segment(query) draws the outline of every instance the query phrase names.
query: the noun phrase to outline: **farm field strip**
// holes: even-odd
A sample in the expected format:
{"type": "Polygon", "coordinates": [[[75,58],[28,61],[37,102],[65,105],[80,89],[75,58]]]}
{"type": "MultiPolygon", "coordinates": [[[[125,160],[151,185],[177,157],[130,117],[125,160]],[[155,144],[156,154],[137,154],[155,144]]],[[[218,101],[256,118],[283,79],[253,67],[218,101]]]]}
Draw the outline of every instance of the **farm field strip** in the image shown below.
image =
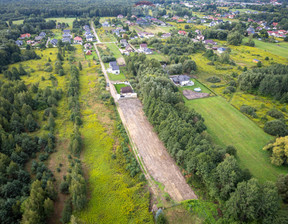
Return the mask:
{"type": "Polygon", "coordinates": [[[227,102],[223,98],[219,96],[202,99],[193,100],[189,101],[185,100],[188,107],[193,108],[203,116],[207,127],[207,131],[215,142],[221,146],[234,145],[237,150],[237,158],[241,167],[249,169],[252,175],[262,181],[268,180],[275,181],[280,173],[287,173],[288,169],[283,167],[276,167],[270,163],[269,153],[261,149],[270,141],[274,138],[267,134],[252,121],[227,102]]]}

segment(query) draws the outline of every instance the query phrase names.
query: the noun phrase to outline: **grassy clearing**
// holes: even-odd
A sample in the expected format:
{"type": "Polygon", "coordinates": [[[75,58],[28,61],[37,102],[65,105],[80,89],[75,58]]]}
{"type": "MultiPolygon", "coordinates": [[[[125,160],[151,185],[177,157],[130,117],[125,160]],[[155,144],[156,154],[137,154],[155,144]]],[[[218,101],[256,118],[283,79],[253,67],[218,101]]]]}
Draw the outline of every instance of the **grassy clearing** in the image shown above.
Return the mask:
{"type": "Polygon", "coordinates": [[[119,75],[111,74],[113,73],[108,73],[109,80],[114,81],[126,81],[127,80],[125,76],[121,71],[119,75]]]}
{"type": "Polygon", "coordinates": [[[155,59],[159,61],[168,61],[168,56],[162,54],[155,51],[153,51],[153,54],[147,55],[146,54],[147,58],[151,59],[155,59]]]}
{"type": "Polygon", "coordinates": [[[57,18],[53,17],[54,18],[46,18],[47,21],[52,20],[56,20],[56,23],[60,22],[61,23],[66,23],[70,26],[68,27],[72,29],[73,23],[73,21],[77,18],[69,18],[61,17],[57,18]]]}
{"type": "MultiPolygon", "coordinates": [[[[253,39],[253,40],[255,43],[256,48],[258,48],[265,51],[265,52],[269,52],[275,55],[277,55],[283,57],[288,58],[288,43],[286,42],[272,43],[260,41],[256,39],[253,39]]],[[[248,38],[245,38],[244,41],[247,42],[248,40],[248,38]]]]}
{"type": "Polygon", "coordinates": [[[207,127],[207,131],[211,136],[215,143],[223,146],[234,145],[237,149],[239,163],[241,167],[249,169],[252,175],[262,181],[268,180],[275,181],[280,173],[287,173],[287,168],[274,167],[270,162],[269,153],[262,150],[263,146],[274,138],[267,134],[252,121],[228,103],[221,97],[209,97],[211,98],[199,99],[191,101],[186,101],[187,106],[193,108],[203,116],[207,127]]]}
{"type": "Polygon", "coordinates": [[[125,84],[114,84],[115,87],[118,94],[120,94],[121,90],[121,88],[129,86],[125,84]]]}
{"type": "Polygon", "coordinates": [[[116,41],[115,37],[102,27],[101,28],[96,30],[98,36],[100,40],[100,41],[105,42],[114,42],[116,41]]]}
{"type": "Polygon", "coordinates": [[[82,211],[75,214],[79,219],[85,223],[95,223],[95,219],[99,223],[111,224],[114,223],[124,224],[129,223],[153,223],[153,218],[149,210],[149,192],[143,188],[143,182],[139,182],[137,177],[131,178],[125,169],[125,158],[123,158],[122,152],[118,152],[118,141],[115,135],[115,113],[100,103],[97,97],[101,94],[102,90],[100,90],[97,81],[99,77],[92,72],[80,76],[81,93],[80,98],[82,106],[83,122],[83,126],[81,129],[85,149],[82,156],[85,167],[88,171],[89,175],[88,183],[90,195],[90,199],[86,208],[82,211]],[[116,153],[116,159],[112,159],[112,153],[116,153]],[[108,125],[111,128],[103,128],[108,125]]]}
{"type": "Polygon", "coordinates": [[[110,50],[112,52],[116,59],[122,57],[122,55],[117,46],[115,43],[106,43],[106,45],[110,50]]]}

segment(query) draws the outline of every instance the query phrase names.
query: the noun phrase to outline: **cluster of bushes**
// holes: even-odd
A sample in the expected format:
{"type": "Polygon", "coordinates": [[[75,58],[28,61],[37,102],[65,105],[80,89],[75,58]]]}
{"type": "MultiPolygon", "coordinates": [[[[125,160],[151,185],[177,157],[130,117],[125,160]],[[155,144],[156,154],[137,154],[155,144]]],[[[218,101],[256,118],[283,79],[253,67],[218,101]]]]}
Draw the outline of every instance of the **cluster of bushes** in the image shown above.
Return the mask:
{"type": "MultiPolygon", "coordinates": [[[[202,183],[206,188],[210,196],[221,201],[221,206],[224,211],[224,218],[229,222],[237,221],[246,222],[257,221],[264,222],[271,222],[279,207],[277,189],[273,184],[269,183],[261,184],[256,180],[251,178],[249,171],[241,169],[233,155],[235,153],[235,149],[231,147],[223,148],[218,146],[214,146],[202,132],[206,129],[202,116],[193,110],[189,110],[184,104],[183,99],[179,91],[171,82],[162,70],[161,66],[155,67],[150,67],[151,61],[145,58],[143,61],[138,61],[137,78],[138,82],[134,83],[134,89],[137,91],[143,102],[143,108],[146,115],[171,155],[175,160],[179,166],[185,170],[187,174],[193,174],[193,177],[202,183]],[[252,191],[254,204],[243,204],[242,202],[250,199],[252,191]],[[269,202],[264,202],[258,199],[270,197],[269,202]]],[[[139,59],[144,59],[133,55],[131,61],[139,59]]]]}
{"type": "Polygon", "coordinates": [[[257,118],[258,117],[256,113],[257,110],[255,110],[257,109],[251,106],[246,105],[242,105],[240,108],[240,110],[241,112],[251,116],[254,118],[257,118]]]}

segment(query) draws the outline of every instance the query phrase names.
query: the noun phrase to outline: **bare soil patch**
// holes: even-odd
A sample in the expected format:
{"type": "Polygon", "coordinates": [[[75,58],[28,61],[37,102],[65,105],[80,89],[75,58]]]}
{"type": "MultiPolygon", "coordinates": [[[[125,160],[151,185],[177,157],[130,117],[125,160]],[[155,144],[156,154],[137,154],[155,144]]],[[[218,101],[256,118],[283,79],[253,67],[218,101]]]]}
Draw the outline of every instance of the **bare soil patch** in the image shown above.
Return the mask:
{"type": "Polygon", "coordinates": [[[190,90],[186,89],[188,90],[184,89],[186,90],[183,90],[183,95],[189,100],[201,98],[208,97],[210,96],[210,93],[205,93],[197,92],[190,90]]]}
{"type": "Polygon", "coordinates": [[[196,199],[197,197],[186,181],[177,165],[168,153],[164,145],[160,140],[154,131],[152,126],[147,119],[143,111],[141,102],[137,99],[127,99],[118,101],[119,107],[119,113],[124,124],[128,130],[132,140],[136,146],[140,155],[143,159],[144,165],[149,173],[156,181],[161,183],[164,185],[164,189],[171,197],[174,201],[181,201],[189,199],[196,199]]]}

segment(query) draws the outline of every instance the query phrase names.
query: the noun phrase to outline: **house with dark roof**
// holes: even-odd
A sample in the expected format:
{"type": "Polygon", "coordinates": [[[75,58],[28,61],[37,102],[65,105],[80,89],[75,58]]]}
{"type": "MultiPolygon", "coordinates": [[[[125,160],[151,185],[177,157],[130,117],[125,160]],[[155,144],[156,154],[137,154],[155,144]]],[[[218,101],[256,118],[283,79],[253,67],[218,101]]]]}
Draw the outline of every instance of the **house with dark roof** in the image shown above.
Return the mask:
{"type": "Polygon", "coordinates": [[[120,72],[119,66],[118,66],[116,61],[111,61],[113,62],[109,62],[109,68],[106,70],[110,73],[112,73],[117,75],[121,73],[120,72]]]}
{"type": "Polygon", "coordinates": [[[62,42],[65,43],[71,43],[71,39],[69,38],[62,38],[62,42]]]}
{"type": "Polygon", "coordinates": [[[120,42],[121,46],[126,47],[128,44],[127,40],[125,39],[121,39],[120,42]]]}
{"type": "Polygon", "coordinates": [[[46,33],[44,32],[40,32],[39,36],[45,37],[46,35],[46,33]]]}
{"type": "Polygon", "coordinates": [[[166,38],[171,37],[171,33],[165,33],[161,35],[162,38],[166,38]]]}
{"type": "Polygon", "coordinates": [[[93,35],[87,35],[86,38],[87,41],[93,41],[94,37],[93,35]]]}
{"type": "Polygon", "coordinates": [[[54,39],[50,40],[50,43],[54,46],[56,46],[58,42],[58,40],[57,39],[54,39]]]}
{"type": "Polygon", "coordinates": [[[23,45],[23,41],[19,40],[16,40],[15,43],[17,46],[22,46],[23,45]]]}
{"type": "Polygon", "coordinates": [[[170,78],[173,82],[174,84],[184,86],[193,86],[194,84],[194,82],[190,80],[190,77],[186,75],[172,75],[174,76],[170,76],[170,78]]]}
{"type": "Polygon", "coordinates": [[[205,45],[217,45],[217,42],[215,42],[212,40],[205,40],[203,41],[205,45]]]}

